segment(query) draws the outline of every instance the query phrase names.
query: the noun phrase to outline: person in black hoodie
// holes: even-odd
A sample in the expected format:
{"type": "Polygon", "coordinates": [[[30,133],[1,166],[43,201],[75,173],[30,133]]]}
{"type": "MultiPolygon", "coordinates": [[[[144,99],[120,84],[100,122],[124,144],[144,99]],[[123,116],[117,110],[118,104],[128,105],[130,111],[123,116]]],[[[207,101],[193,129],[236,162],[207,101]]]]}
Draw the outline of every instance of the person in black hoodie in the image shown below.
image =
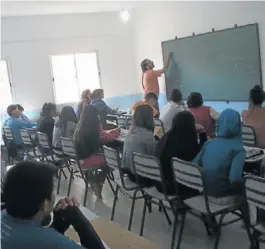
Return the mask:
{"type": "MultiPolygon", "coordinates": [[[[200,151],[200,145],[198,141],[197,133],[196,131],[195,120],[192,114],[187,111],[182,111],[175,116],[172,123],[172,128],[159,142],[157,149],[157,155],[161,163],[162,171],[163,176],[166,183],[166,190],[168,194],[176,194],[176,188],[174,179],[174,175],[171,164],[172,158],[176,157],[183,160],[188,161],[192,161],[200,151]]],[[[178,184],[179,193],[184,199],[197,194],[197,191],[184,186],[185,185],[178,184]]],[[[157,186],[158,190],[162,192],[162,186],[157,186]]],[[[200,137],[205,139],[206,135],[200,137]]]]}
{"type": "Polygon", "coordinates": [[[41,116],[37,124],[37,130],[47,135],[50,142],[52,144],[53,133],[54,125],[55,121],[53,117],[57,116],[56,107],[56,105],[52,103],[45,103],[42,108],[42,111],[41,116]]]}

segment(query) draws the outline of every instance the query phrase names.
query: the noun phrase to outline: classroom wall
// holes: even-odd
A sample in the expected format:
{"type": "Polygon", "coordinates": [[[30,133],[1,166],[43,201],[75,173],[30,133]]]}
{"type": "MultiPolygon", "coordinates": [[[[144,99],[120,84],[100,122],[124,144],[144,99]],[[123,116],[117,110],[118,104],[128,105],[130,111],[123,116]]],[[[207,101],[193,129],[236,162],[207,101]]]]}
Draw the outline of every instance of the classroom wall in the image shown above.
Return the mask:
{"type": "MultiPolygon", "coordinates": [[[[23,105],[26,110],[38,113],[43,103],[49,101],[53,102],[54,100],[52,81],[49,56],[55,54],[82,53],[94,51],[98,51],[98,55],[101,83],[101,87],[104,88],[107,101],[111,103],[118,103],[114,106],[125,108],[129,105],[135,102],[136,94],[138,89],[135,83],[135,71],[131,69],[135,67],[135,60],[133,48],[133,42],[130,22],[126,24],[122,23],[117,12],[106,12],[106,13],[39,16],[15,17],[2,18],[2,32],[1,39],[2,50],[1,58],[9,61],[12,80],[13,92],[15,102],[23,105]]],[[[35,115],[30,112],[30,116],[35,115]]]]}
{"type": "MultiPolygon", "coordinates": [[[[175,36],[181,37],[190,36],[192,32],[199,33],[209,32],[214,28],[217,30],[232,27],[236,24],[240,25],[244,25],[257,22],[259,25],[261,53],[262,57],[262,63],[263,79],[265,78],[265,2],[189,2],[184,1],[182,2],[151,2],[141,8],[137,9],[134,14],[134,24],[135,40],[136,64],[140,69],[140,62],[145,58],[153,59],[157,68],[163,67],[162,58],[162,53],[161,42],[167,40],[176,38],[175,36]]],[[[205,102],[214,106],[219,112],[228,107],[234,108],[239,111],[248,107],[246,102],[231,102],[228,104],[225,102],[205,102]]],[[[166,100],[165,93],[160,95],[160,107],[165,104],[166,100]]],[[[160,84],[163,93],[165,91],[164,78],[161,76],[160,84]]],[[[141,73],[138,69],[137,78],[139,82],[141,77],[141,73]]],[[[142,87],[138,85],[140,92],[142,87]]],[[[263,80],[263,85],[265,89],[265,84],[263,80]]]]}

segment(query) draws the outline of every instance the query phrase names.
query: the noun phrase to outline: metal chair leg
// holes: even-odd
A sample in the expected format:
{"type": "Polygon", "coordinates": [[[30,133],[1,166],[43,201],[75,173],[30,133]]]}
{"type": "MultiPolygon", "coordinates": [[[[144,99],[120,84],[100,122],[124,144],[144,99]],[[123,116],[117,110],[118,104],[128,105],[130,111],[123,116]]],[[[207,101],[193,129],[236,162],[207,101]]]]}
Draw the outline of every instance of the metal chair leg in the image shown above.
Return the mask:
{"type": "Polygon", "coordinates": [[[57,190],[57,194],[59,194],[60,185],[61,179],[61,172],[62,172],[61,168],[59,168],[59,172],[58,183],[57,190]]]}
{"type": "Polygon", "coordinates": [[[73,169],[69,168],[68,169],[70,173],[70,176],[68,189],[67,196],[71,195],[70,194],[72,181],[73,179],[72,174],[72,170],[73,169]]]}
{"type": "Polygon", "coordinates": [[[72,173],[74,171],[69,167],[67,167],[68,171],[69,171],[70,175],[74,181],[74,177],[72,173]]]}
{"type": "Polygon", "coordinates": [[[175,244],[176,232],[177,225],[178,221],[178,218],[177,211],[174,216],[174,221],[172,234],[171,245],[171,249],[174,249],[175,244]]]}
{"type": "Polygon", "coordinates": [[[61,169],[63,174],[65,178],[66,180],[67,178],[67,177],[64,171],[62,170],[64,169],[61,169]]]}
{"type": "Polygon", "coordinates": [[[85,180],[85,186],[86,184],[85,189],[85,193],[83,206],[86,206],[87,197],[88,187],[88,180],[85,180]]]}
{"type": "Polygon", "coordinates": [[[114,196],[113,207],[112,206],[111,220],[115,219],[114,218],[115,211],[117,199],[119,199],[117,197],[118,195],[119,187],[117,184],[114,196]]]}
{"type": "Polygon", "coordinates": [[[153,212],[152,211],[152,201],[151,203],[152,199],[152,198],[149,197],[148,200],[147,204],[149,213],[153,212]]]}
{"type": "Polygon", "coordinates": [[[109,185],[113,193],[114,195],[115,193],[115,191],[111,182],[107,174],[107,177],[106,177],[109,185]]]}
{"type": "Polygon", "coordinates": [[[158,209],[160,213],[161,211],[162,213],[162,208],[161,203],[160,201],[158,207],[160,208],[158,209]]]}
{"type": "Polygon", "coordinates": [[[204,224],[206,231],[209,237],[210,236],[212,235],[212,233],[210,229],[209,224],[207,220],[207,218],[203,213],[201,217],[201,218],[204,224]]]}
{"type": "Polygon", "coordinates": [[[259,236],[261,235],[258,231],[254,230],[253,233],[253,242],[250,248],[251,249],[260,249],[260,243],[258,239],[259,236]]]}
{"type": "Polygon", "coordinates": [[[177,247],[175,248],[180,249],[180,246],[183,234],[184,227],[186,216],[186,210],[182,211],[184,212],[182,218],[180,226],[180,230],[178,239],[177,246],[177,247]]]}
{"type": "Polygon", "coordinates": [[[249,211],[247,203],[246,206],[243,207],[241,211],[244,223],[245,223],[245,225],[248,237],[251,244],[251,248],[254,247],[254,231],[253,233],[253,237],[250,230],[251,225],[249,211]]]}
{"type": "Polygon", "coordinates": [[[216,238],[214,246],[214,249],[218,249],[220,239],[221,233],[221,229],[222,223],[224,218],[227,213],[223,213],[225,214],[222,214],[219,220],[217,230],[216,238]]]}
{"type": "Polygon", "coordinates": [[[171,219],[170,218],[163,203],[161,203],[161,206],[163,211],[165,215],[169,225],[172,225],[171,219]]]}
{"type": "Polygon", "coordinates": [[[148,204],[148,200],[147,197],[144,197],[144,201],[145,199],[144,204],[142,218],[141,227],[140,232],[140,236],[144,235],[143,234],[144,225],[146,213],[146,209],[148,204]]]}
{"type": "Polygon", "coordinates": [[[136,196],[138,191],[135,191],[133,197],[131,207],[130,216],[129,221],[128,228],[129,232],[131,229],[132,221],[133,219],[134,211],[136,196]]]}

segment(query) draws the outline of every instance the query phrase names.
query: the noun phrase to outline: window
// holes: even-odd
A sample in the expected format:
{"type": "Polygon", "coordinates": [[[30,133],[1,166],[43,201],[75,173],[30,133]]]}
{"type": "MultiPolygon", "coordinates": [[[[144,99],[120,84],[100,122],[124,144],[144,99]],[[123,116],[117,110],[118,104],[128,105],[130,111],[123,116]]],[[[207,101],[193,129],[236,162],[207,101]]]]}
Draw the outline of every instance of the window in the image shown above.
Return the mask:
{"type": "Polygon", "coordinates": [[[11,89],[10,77],[9,76],[7,61],[3,60],[0,60],[0,104],[0,110],[1,114],[6,114],[6,110],[7,106],[13,103],[13,99],[11,89]]]}
{"type": "Polygon", "coordinates": [[[55,100],[56,104],[69,103],[74,102],[78,102],[81,94],[83,90],[88,89],[92,91],[100,87],[99,71],[98,67],[97,52],[92,53],[72,54],[51,56],[51,64],[53,76],[53,83],[55,100]]]}

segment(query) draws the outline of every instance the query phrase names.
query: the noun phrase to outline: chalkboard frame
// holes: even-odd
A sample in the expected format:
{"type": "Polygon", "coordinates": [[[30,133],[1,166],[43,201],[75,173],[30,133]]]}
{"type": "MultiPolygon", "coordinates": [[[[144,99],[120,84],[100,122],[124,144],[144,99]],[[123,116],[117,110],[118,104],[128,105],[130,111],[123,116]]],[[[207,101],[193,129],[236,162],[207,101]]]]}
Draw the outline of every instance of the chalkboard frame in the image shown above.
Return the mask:
{"type": "MultiPolygon", "coordinates": [[[[252,23],[250,24],[237,26],[239,25],[235,24],[234,27],[226,28],[227,29],[215,30],[213,27],[212,31],[203,33],[195,34],[193,31],[192,35],[183,37],[180,37],[180,38],[176,36],[175,39],[168,40],[164,41],[161,42],[162,52],[163,61],[165,62],[165,59],[167,55],[164,54],[164,50],[163,45],[164,43],[176,40],[182,40],[191,38],[195,36],[201,36],[210,34],[218,32],[223,32],[229,30],[247,27],[250,26],[254,26],[256,27],[257,37],[257,45],[259,53],[259,57],[258,58],[259,62],[260,80],[259,84],[263,89],[263,83],[262,66],[261,53],[260,44],[259,27],[258,23],[252,23]]],[[[204,99],[204,101],[229,102],[244,102],[248,101],[248,96],[245,97],[247,98],[243,100],[239,100],[215,99],[204,99]]],[[[165,78],[165,84],[166,94],[168,101],[170,98],[171,92],[169,92],[167,84],[166,76],[165,78]]]]}

